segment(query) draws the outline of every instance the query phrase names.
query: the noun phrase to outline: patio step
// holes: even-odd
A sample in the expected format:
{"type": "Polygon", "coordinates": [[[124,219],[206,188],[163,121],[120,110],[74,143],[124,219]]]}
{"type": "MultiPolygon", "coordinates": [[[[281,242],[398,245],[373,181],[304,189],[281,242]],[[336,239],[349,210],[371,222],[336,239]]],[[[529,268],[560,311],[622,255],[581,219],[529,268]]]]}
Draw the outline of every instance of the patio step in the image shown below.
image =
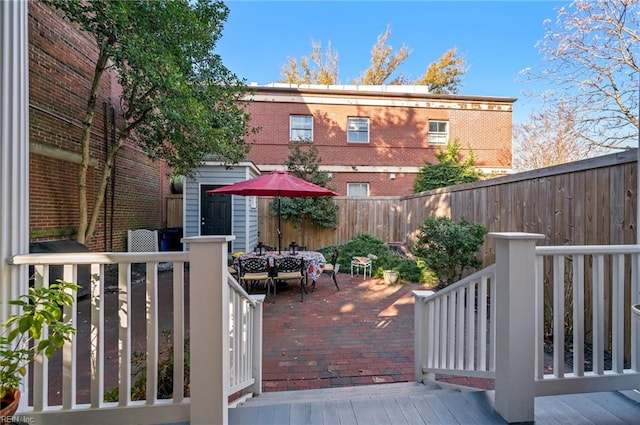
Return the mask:
{"type": "Polygon", "coordinates": [[[381,397],[390,396],[434,394],[467,392],[476,390],[471,388],[430,381],[423,383],[413,382],[401,383],[381,384],[347,387],[271,392],[264,393],[258,396],[248,399],[237,407],[252,407],[276,405],[328,401],[341,401],[363,399],[371,399],[381,397]]]}

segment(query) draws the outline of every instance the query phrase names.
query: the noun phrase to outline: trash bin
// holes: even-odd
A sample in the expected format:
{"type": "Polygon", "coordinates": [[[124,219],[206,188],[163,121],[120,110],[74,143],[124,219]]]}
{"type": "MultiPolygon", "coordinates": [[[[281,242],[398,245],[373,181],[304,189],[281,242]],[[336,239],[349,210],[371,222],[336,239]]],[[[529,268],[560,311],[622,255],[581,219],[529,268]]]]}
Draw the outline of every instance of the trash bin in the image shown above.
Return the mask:
{"type": "Polygon", "coordinates": [[[181,241],[183,234],[183,229],[178,227],[174,228],[170,228],[158,230],[159,236],[160,251],[182,251],[183,247],[181,241]]]}

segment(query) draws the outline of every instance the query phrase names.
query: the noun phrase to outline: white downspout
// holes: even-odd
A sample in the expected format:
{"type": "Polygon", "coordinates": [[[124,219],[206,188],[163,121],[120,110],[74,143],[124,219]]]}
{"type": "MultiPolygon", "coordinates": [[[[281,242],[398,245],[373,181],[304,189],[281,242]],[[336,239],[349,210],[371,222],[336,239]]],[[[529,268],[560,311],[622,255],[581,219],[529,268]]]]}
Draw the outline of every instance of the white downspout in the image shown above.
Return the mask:
{"type": "Polygon", "coordinates": [[[0,320],[4,321],[9,313],[8,300],[15,297],[22,290],[27,289],[26,273],[12,273],[12,269],[7,264],[7,259],[13,255],[28,253],[29,235],[29,139],[28,116],[29,91],[28,68],[28,1],[0,1],[0,169],[0,320]]]}

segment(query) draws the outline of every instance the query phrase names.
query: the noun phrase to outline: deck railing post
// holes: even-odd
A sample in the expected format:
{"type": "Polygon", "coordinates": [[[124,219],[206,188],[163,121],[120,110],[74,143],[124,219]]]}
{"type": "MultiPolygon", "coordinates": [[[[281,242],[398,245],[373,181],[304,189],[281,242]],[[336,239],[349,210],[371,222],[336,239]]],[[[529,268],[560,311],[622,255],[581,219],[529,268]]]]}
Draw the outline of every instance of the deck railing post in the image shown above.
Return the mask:
{"type": "Polygon", "coordinates": [[[251,336],[252,340],[251,348],[252,346],[252,375],[254,379],[254,383],[247,389],[255,395],[258,395],[262,393],[262,356],[263,313],[263,306],[265,295],[251,295],[251,299],[256,302],[256,306],[253,315],[251,336]]]}
{"type": "Polygon", "coordinates": [[[234,240],[236,236],[205,236],[185,238],[182,243],[189,243],[190,281],[190,370],[192,371],[190,379],[190,424],[228,424],[228,396],[230,363],[229,352],[229,286],[227,282],[227,243],[234,240]]]}
{"type": "Polygon", "coordinates": [[[495,240],[496,266],[496,294],[491,294],[492,302],[496,302],[496,359],[495,382],[495,410],[508,422],[532,422],[534,418],[535,336],[535,250],[536,240],[544,238],[542,234],[518,233],[489,233],[495,240]]]}
{"type": "MultiPolygon", "coordinates": [[[[432,291],[413,291],[414,297],[414,364],[415,378],[417,382],[421,382],[425,379],[423,369],[427,364],[427,352],[428,348],[427,343],[428,322],[427,311],[427,305],[423,300],[435,293],[432,291]]],[[[431,380],[435,378],[434,374],[429,374],[426,378],[431,380]]]]}

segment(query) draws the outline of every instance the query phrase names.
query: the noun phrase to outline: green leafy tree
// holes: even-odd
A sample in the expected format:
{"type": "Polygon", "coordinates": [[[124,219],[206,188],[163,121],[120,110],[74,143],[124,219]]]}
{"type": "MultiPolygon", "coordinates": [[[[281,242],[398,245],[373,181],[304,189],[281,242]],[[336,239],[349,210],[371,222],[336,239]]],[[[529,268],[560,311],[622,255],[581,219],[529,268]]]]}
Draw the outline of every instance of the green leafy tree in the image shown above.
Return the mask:
{"type": "Polygon", "coordinates": [[[476,254],[483,243],[487,232],[486,227],[478,223],[473,223],[463,217],[457,223],[446,217],[427,217],[418,232],[418,238],[413,248],[413,254],[422,259],[425,263],[438,277],[441,288],[461,279],[467,269],[480,267],[481,263],[476,254]]]}
{"type": "Polygon", "coordinates": [[[224,66],[215,49],[229,11],[222,1],[200,0],[196,1],[178,0],[167,1],[145,0],[45,0],[47,4],[61,11],[69,19],[95,39],[97,53],[96,62],[82,122],[82,160],[78,178],[79,200],[79,220],[77,240],[83,244],[93,235],[115,158],[127,141],[133,141],[153,159],[164,159],[178,173],[187,174],[211,155],[230,165],[246,157],[249,147],[243,139],[252,131],[247,125],[249,118],[242,100],[247,91],[246,85],[224,66]],[[109,150],[101,170],[98,186],[93,194],[89,193],[87,181],[92,141],[91,133],[100,83],[105,73],[110,70],[116,73],[122,89],[120,100],[122,114],[116,129],[117,141],[109,150]],[[88,202],[88,196],[94,196],[92,204],[88,202]]]}
{"type": "Polygon", "coordinates": [[[452,143],[448,143],[445,149],[439,151],[436,156],[439,162],[435,164],[427,162],[425,166],[421,168],[414,182],[414,193],[460,184],[467,183],[479,180],[482,175],[481,171],[475,168],[475,157],[472,150],[469,151],[469,155],[463,160],[461,159],[460,146],[459,140],[457,139],[452,143]]]}
{"type": "MultiPolygon", "coordinates": [[[[332,197],[306,198],[291,198],[283,197],[278,200],[274,199],[271,204],[271,211],[273,215],[278,215],[278,202],[280,202],[280,216],[286,220],[290,221],[297,230],[301,230],[304,217],[309,217],[312,223],[322,228],[335,228],[337,224],[337,206],[332,197]]],[[[293,142],[289,144],[290,154],[285,163],[287,170],[293,175],[314,184],[328,188],[331,178],[328,173],[320,170],[319,165],[321,161],[319,157],[317,148],[313,144],[302,142],[293,142]]]]}

